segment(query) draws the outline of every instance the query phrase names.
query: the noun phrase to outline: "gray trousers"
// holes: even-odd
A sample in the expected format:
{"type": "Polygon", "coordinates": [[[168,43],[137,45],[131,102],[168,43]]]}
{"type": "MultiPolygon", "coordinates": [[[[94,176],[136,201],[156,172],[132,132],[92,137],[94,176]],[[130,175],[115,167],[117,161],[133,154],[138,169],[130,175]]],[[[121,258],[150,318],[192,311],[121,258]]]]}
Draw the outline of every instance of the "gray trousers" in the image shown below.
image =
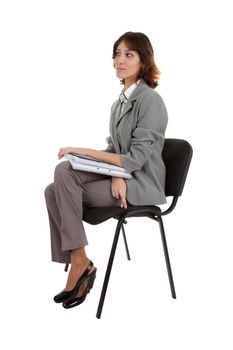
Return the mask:
{"type": "Polygon", "coordinates": [[[54,176],[54,183],[51,183],[45,190],[45,196],[49,219],[51,239],[51,249],[52,261],[63,263],[70,263],[70,250],[82,247],[88,244],[82,220],[83,214],[83,207],[117,206],[121,206],[121,200],[113,197],[111,191],[111,177],[105,175],[82,171],[73,170],[67,160],[58,164],[55,169],[54,176]]]}

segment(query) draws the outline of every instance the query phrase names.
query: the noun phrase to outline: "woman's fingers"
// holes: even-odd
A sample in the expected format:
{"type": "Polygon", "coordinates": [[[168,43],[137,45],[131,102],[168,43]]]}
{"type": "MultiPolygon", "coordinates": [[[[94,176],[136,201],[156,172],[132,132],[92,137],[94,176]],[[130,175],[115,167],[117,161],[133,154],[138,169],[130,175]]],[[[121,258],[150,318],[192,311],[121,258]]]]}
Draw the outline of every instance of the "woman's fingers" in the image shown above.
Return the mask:
{"type": "Polygon", "coordinates": [[[126,195],[125,191],[120,193],[121,203],[121,207],[125,207],[123,208],[127,209],[127,207],[126,195]]]}
{"type": "Polygon", "coordinates": [[[115,193],[116,192],[112,192],[113,197],[117,199],[119,199],[119,194],[115,193]]]}
{"type": "Polygon", "coordinates": [[[61,159],[64,155],[65,154],[69,153],[73,150],[72,149],[71,147],[67,147],[63,148],[60,148],[59,152],[58,153],[58,159],[61,159]]]}
{"type": "Polygon", "coordinates": [[[127,203],[125,197],[124,199],[120,199],[122,200],[121,207],[125,207],[123,208],[127,209],[127,203]]]}
{"type": "Polygon", "coordinates": [[[121,207],[127,208],[126,191],[126,185],[124,181],[123,182],[121,178],[116,178],[116,181],[115,178],[112,182],[112,184],[111,188],[113,197],[117,199],[121,199],[121,207]]]}
{"type": "Polygon", "coordinates": [[[121,201],[121,207],[124,207],[126,210],[127,206],[127,202],[125,196],[125,194],[120,194],[113,192],[112,193],[113,197],[117,199],[119,199],[120,197],[121,201]]]}
{"type": "Polygon", "coordinates": [[[66,149],[65,148],[61,148],[58,153],[58,159],[61,159],[65,153],[66,151],[65,152],[66,149]]]}

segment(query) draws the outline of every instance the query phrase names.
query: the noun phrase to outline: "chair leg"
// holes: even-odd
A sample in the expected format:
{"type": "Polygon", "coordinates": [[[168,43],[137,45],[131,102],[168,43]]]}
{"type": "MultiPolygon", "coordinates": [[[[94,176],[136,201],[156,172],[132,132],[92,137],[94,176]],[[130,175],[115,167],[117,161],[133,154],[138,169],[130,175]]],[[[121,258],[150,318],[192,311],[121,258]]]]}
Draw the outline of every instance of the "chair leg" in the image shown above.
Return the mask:
{"type": "Polygon", "coordinates": [[[124,242],[127,256],[128,261],[129,260],[131,260],[128,247],[127,241],[124,228],[124,226],[122,223],[122,230],[124,242]]]}
{"type": "Polygon", "coordinates": [[[113,262],[117,245],[120,232],[122,224],[122,220],[119,220],[116,228],[113,242],[110,255],[106,272],[105,277],[102,288],[101,295],[99,301],[96,317],[99,319],[100,319],[104,302],[107,289],[110,276],[113,262]]]}
{"type": "Polygon", "coordinates": [[[175,287],[174,285],[172,273],[169,256],[166,240],[164,228],[162,218],[160,217],[159,216],[158,220],[160,228],[161,235],[164,252],[166,263],[167,269],[170,285],[171,292],[172,296],[172,298],[176,299],[175,287]]]}
{"type": "Polygon", "coordinates": [[[67,272],[69,267],[69,263],[66,263],[65,266],[64,271],[67,272]]]}

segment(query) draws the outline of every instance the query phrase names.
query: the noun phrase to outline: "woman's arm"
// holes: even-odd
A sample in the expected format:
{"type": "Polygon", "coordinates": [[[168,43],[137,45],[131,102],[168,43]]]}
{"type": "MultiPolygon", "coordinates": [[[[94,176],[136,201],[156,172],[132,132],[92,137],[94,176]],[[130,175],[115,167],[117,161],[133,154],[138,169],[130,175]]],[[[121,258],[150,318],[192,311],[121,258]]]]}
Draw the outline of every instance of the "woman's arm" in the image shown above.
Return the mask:
{"type": "MultiPolygon", "coordinates": [[[[159,95],[153,93],[145,96],[141,104],[136,128],[133,131],[131,135],[131,142],[129,151],[125,154],[120,154],[121,161],[125,170],[130,173],[134,172],[136,170],[141,170],[143,166],[147,161],[150,157],[154,149],[156,149],[156,143],[163,144],[164,135],[168,119],[165,105],[163,101],[159,95]]],[[[160,151],[160,146],[157,150],[160,151]]]]}
{"type": "Polygon", "coordinates": [[[89,156],[104,162],[123,167],[123,163],[122,163],[120,158],[120,154],[113,153],[102,151],[86,148],[67,147],[65,148],[61,148],[58,154],[58,159],[61,159],[65,153],[77,153],[89,156]]]}

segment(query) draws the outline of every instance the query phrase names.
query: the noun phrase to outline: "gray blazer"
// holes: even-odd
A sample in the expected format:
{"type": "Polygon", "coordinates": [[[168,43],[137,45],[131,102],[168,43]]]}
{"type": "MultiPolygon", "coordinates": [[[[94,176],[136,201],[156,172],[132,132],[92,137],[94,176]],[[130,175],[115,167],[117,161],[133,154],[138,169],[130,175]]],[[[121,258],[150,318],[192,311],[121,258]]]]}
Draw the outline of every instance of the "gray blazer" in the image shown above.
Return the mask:
{"type": "Polygon", "coordinates": [[[120,157],[124,168],[132,175],[132,179],[125,179],[127,186],[127,190],[126,197],[129,203],[136,205],[156,205],[166,203],[166,199],[164,191],[165,183],[165,167],[161,155],[164,142],[164,135],[168,119],[166,107],[160,95],[145,83],[141,82],[135,89],[131,95],[120,117],[119,116],[120,101],[118,100],[112,105],[109,127],[110,135],[106,140],[108,144],[106,151],[120,154],[120,157]]]}

